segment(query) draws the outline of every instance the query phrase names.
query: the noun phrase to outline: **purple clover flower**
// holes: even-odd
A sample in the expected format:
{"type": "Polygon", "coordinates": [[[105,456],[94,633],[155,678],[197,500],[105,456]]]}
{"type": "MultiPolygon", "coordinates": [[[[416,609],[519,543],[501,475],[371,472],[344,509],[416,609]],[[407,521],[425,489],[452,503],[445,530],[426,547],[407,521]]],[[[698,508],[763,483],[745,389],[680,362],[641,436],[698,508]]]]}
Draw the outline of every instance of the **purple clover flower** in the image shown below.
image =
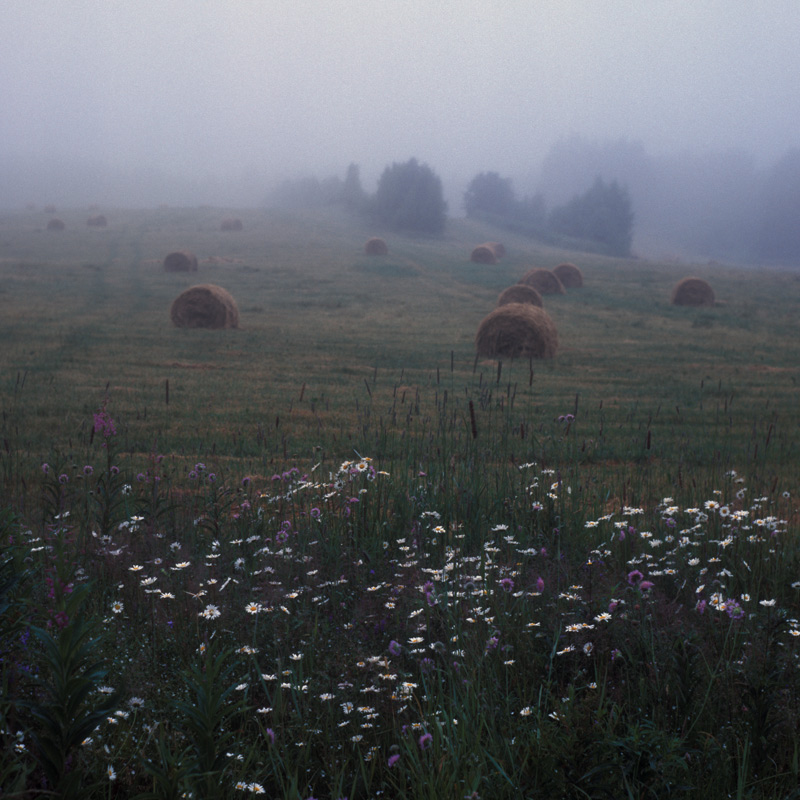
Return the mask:
{"type": "Polygon", "coordinates": [[[642,580],[644,576],[639,570],[633,570],[627,574],[627,581],[629,585],[639,584],[642,580]]]}

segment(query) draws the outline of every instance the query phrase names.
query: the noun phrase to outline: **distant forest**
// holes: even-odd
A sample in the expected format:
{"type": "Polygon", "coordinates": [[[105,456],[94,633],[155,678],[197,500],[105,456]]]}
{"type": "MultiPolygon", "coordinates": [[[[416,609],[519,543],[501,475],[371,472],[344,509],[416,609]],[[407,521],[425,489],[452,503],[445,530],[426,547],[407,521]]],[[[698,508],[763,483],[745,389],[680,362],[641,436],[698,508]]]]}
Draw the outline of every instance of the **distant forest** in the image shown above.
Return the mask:
{"type": "MultiPolygon", "coordinates": [[[[626,141],[594,142],[575,136],[554,145],[538,172],[514,178],[490,171],[476,173],[463,192],[463,208],[467,216],[480,219],[551,244],[619,256],[636,254],[638,247],[663,257],[719,259],[743,263],[800,265],[800,148],[790,150],[771,166],[758,168],[749,154],[738,152],[650,156],[640,143],[626,141]],[[525,186],[529,191],[519,194],[514,184],[525,186]]],[[[358,165],[351,164],[344,177],[310,178],[283,182],[271,194],[268,203],[299,206],[338,202],[393,229],[436,235],[444,229],[448,209],[443,197],[441,181],[432,168],[413,159],[385,167],[374,194],[368,194],[361,186],[358,165]]]]}

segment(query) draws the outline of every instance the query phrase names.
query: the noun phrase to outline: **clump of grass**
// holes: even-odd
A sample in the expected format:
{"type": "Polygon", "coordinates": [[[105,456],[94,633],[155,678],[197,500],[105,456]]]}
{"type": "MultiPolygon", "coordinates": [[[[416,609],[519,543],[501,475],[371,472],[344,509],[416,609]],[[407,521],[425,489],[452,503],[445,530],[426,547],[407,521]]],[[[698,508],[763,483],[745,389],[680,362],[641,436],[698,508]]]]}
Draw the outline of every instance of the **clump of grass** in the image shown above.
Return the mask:
{"type": "Polygon", "coordinates": [[[41,788],[65,798],[78,797],[97,788],[101,784],[96,764],[93,770],[80,754],[81,746],[118,706],[120,692],[104,693],[102,684],[108,678],[109,668],[98,658],[99,644],[97,624],[86,616],[90,586],[60,585],[57,577],[52,584],[54,605],[49,629],[34,627],[32,633],[41,648],[41,672],[34,680],[33,698],[21,704],[34,720],[30,731],[33,748],[44,782],[41,788]]]}

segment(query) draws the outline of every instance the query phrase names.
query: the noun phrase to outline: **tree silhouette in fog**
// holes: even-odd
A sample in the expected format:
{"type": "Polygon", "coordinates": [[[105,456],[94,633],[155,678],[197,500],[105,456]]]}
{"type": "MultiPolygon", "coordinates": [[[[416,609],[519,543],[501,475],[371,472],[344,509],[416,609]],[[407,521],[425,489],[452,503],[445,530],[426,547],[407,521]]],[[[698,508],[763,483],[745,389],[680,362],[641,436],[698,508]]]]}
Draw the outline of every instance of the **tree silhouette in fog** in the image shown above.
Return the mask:
{"type": "Polygon", "coordinates": [[[385,169],[379,180],[376,192],[370,205],[370,211],[374,217],[394,230],[403,230],[430,233],[441,233],[445,228],[447,205],[444,200],[441,179],[425,164],[421,164],[413,158],[403,163],[394,163],[385,169]]]}
{"type": "Polygon", "coordinates": [[[549,216],[549,227],[553,232],[569,237],[585,240],[602,245],[604,250],[610,255],[629,256],[632,240],[633,215],[629,193],[615,181],[608,183],[598,176],[591,187],[583,195],[576,195],[565,204],[552,210],[549,216]]]}
{"type": "Polygon", "coordinates": [[[765,180],[762,201],[761,223],[757,246],[757,253],[761,258],[775,260],[784,260],[800,264],[800,149],[792,149],[780,159],[765,180]]]}
{"type": "Polygon", "coordinates": [[[473,178],[464,194],[464,205],[467,217],[476,217],[487,214],[505,217],[515,215],[517,200],[509,178],[501,178],[497,172],[482,172],[473,178]]]}

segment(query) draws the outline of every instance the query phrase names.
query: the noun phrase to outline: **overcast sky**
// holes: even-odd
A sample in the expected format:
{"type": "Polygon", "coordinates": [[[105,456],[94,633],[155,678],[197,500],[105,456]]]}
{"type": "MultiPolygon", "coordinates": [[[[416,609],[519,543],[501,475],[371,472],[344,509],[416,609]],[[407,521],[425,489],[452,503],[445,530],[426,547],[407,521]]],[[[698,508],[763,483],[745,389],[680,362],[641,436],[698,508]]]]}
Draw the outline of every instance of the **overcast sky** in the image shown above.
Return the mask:
{"type": "Polygon", "coordinates": [[[640,141],[652,154],[742,148],[766,164],[800,142],[800,3],[795,0],[668,0],[24,0],[4,0],[0,5],[0,144],[3,160],[78,163],[98,182],[109,169],[148,175],[166,172],[228,187],[266,184],[280,176],[341,174],[352,160],[360,164],[366,189],[371,190],[384,165],[414,156],[432,166],[446,182],[465,181],[483,169],[516,176],[532,172],[555,142],[568,135],[640,141]]]}

